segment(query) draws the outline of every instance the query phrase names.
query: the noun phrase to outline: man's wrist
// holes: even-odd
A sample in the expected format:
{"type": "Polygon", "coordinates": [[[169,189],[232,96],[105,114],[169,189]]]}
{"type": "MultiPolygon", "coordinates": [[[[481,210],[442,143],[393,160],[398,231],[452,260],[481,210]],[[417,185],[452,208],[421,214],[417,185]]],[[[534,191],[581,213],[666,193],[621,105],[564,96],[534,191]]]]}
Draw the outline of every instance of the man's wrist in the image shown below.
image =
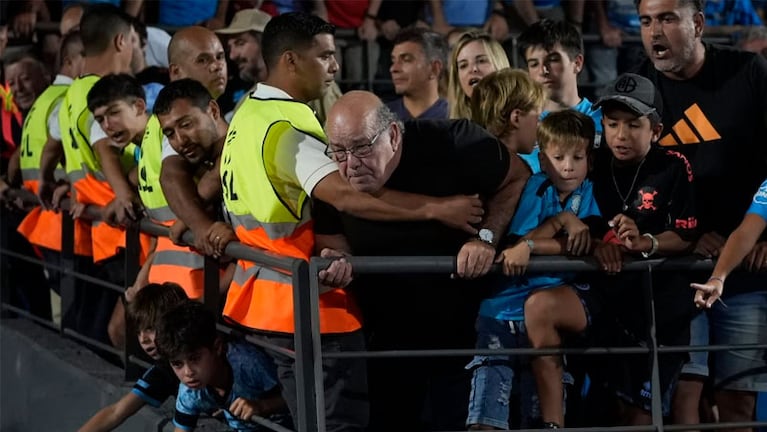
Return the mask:
{"type": "Polygon", "coordinates": [[[656,237],[649,233],[643,233],[642,237],[646,242],[648,246],[642,248],[643,251],[641,253],[642,257],[647,258],[651,257],[658,251],[659,243],[656,237]]]}

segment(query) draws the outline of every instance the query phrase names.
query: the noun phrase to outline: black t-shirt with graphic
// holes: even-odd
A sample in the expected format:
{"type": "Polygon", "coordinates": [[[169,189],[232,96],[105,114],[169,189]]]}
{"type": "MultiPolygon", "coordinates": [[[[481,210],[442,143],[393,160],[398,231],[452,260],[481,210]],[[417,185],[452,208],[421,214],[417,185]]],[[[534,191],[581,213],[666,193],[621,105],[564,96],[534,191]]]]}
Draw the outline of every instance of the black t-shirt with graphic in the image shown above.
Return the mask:
{"type": "Polygon", "coordinates": [[[623,213],[635,221],[641,233],[659,234],[665,231],[673,231],[686,240],[693,240],[696,232],[697,217],[692,188],[694,184],[692,169],[686,158],[676,151],[668,150],[653,146],[641,164],[629,165],[621,165],[615,160],[609,150],[597,152],[597,159],[592,174],[594,195],[603,217],[609,220],[618,214],[623,213]]]}
{"type": "Polygon", "coordinates": [[[767,174],[767,60],[761,56],[727,47],[706,44],[705,62],[696,76],[684,81],[672,80],[657,71],[649,60],[640,65],[638,73],[652,80],[662,94],[664,107],[663,118],[664,129],[659,144],[665,148],[679,151],[689,159],[695,172],[695,195],[700,223],[700,232],[716,231],[725,237],[739,225],[755,192],[767,174]]]}

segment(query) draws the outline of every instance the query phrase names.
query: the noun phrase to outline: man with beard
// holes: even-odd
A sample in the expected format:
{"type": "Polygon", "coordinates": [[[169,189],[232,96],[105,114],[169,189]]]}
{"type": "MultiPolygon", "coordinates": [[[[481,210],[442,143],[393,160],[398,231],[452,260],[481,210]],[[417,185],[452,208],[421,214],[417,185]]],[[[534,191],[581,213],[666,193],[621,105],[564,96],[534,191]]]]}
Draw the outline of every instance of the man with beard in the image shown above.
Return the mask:
{"type": "MultiPolygon", "coordinates": [[[[641,37],[648,58],[639,69],[639,73],[651,79],[662,95],[664,107],[660,145],[683,153],[691,163],[696,176],[694,187],[695,201],[699,211],[699,232],[703,233],[693,251],[704,258],[718,257],[728,235],[738,226],[762,180],[767,176],[767,147],[763,142],[767,129],[767,60],[756,54],[702,42],[705,20],[702,0],[642,0],[637,2],[641,26],[641,37]]],[[[691,353],[691,361],[685,366],[675,399],[675,423],[698,424],[698,404],[704,381],[709,377],[713,379],[715,401],[722,422],[744,422],[753,419],[756,393],[767,390],[766,351],[759,350],[718,351],[710,354],[714,368],[709,372],[706,352],[691,353]]],[[[691,330],[691,344],[767,344],[767,292],[763,288],[767,280],[763,272],[739,272],[728,276],[723,296],[724,303],[715,301],[722,293],[723,280],[708,280],[717,288],[704,296],[711,308],[698,315],[691,330]]],[[[748,256],[756,263],[753,270],[767,269],[767,244],[763,236],[748,256]]],[[[706,275],[695,279],[705,280],[706,275]]]]}

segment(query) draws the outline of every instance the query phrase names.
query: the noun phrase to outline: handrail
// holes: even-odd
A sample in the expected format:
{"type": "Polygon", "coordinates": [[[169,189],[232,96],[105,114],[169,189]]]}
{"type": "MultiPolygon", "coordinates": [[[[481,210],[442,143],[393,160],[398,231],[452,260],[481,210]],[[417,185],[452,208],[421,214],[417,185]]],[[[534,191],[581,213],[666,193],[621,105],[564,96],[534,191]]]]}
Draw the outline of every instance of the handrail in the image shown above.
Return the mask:
{"type": "MultiPolygon", "coordinates": [[[[342,358],[361,357],[366,358],[467,356],[480,354],[537,355],[567,354],[590,355],[615,354],[650,354],[654,357],[653,388],[658,385],[657,357],[665,353],[706,351],[761,349],[767,348],[767,344],[697,346],[657,346],[654,342],[646,347],[600,347],[545,349],[522,348],[498,350],[465,349],[433,350],[350,351],[335,353],[321,353],[319,329],[319,294],[318,271],[328,266],[333,261],[315,256],[309,261],[275,255],[232,241],[225,249],[226,255],[235,258],[249,260],[287,271],[293,275],[296,312],[295,351],[277,347],[248,335],[244,339],[267,349],[276,350],[295,359],[298,388],[299,422],[297,431],[324,431],[323,391],[321,362],[323,358],[342,358]]],[[[418,273],[454,273],[456,268],[456,258],[449,256],[398,256],[368,257],[352,256],[347,258],[354,268],[355,274],[418,273]]],[[[681,257],[626,261],[623,271],[644,271],[646,288],[652,283],[648,273],[655,270],[667,271],[680,270],[711,270],[714,261],[687,256],[681,257]]],[[[599,271],[596,261],[590,258],[548,257],[532,257],[527,272],[570,271],[599,271]]],[[[583,431],[633,430],[676,431],[697,429],[704,430],[719,428],[730,424],[664,426],[660,414],[660,392],[653,392],[653,426],[606,428],[570,428],[564,430],[583,431]]],[[[157,236],[168,236],[169,231],[167,227],[143,218],[135,223],[143,232],[157,236]]],[[[120,354],[117,350],[65,328],[64,334],[106,351],[120,354]]],[[[102,216],[99,208],[90,206],[84,211],[87,218],[97,220],[102,216]]],[[[244,329],[219,325],[219,330],[226,333],[241,333],[244,329]]],[[[182,240],[189,245],[194,243],[193,234],[187,231],[182,240]]],[[[127,359],[130,363],[147,364],[127,352],[127,359]]],[[[733,425],[764,426],[767,422],[733,423],[733,425]]],[[[0,254],[21,257],[13,252],[0,248],[0,254]]],[[[60,267],[63,273],[73,275],[77,273],[60,267]]],[[[15,310],[13,306],[2,304],[2,309],[15,310]]],[[[500,266],[494,265],[492,271],[500,271],[500,266]]],[[[654,317],[649,324],[654,328],[654,317]]],[[[653,302],[650,291],[649,305],[653,302]]],[[[68,202],[61,205],[66,210],[68,202]]]]}

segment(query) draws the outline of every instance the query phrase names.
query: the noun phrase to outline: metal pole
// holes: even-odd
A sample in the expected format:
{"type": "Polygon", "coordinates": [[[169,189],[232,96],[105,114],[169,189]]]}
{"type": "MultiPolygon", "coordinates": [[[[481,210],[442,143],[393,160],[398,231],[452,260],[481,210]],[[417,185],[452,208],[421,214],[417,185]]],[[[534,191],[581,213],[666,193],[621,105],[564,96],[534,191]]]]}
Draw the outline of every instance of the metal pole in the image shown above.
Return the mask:
{"type": "MultiPolygon", "coordinates": [[[[143,373],[143,368],[139,365],[130,361],[131,357],[139,355],[142,351],[137,338],[138,330],[128,318],[127,311],[127,304],[123,303],[124,307],[125,321],[125,348],[123,352],[124,372],[124,379],[127,381],[134,381],[141,377],[143,373]]],[[[140,266],[140,260],[141,246],[140,237],[141,233],[140,229],[140,225],[136,223],[128,226],[125,231],[126,240],[125,265],[124,272],[125,276],[124,289],[126,289],[136,281],[140,266]]]]}
{"type": "Polygon", "coordinates": [[[76,259],[75,254],[74,221],[67,210],[62,210],[62,226],[61,249],[61,259],[60,264],[62,268],[61,276],[59,282],[61,321],[60,325],[62,336],[67,328],[73,329],[76,328],[77,313],[76,306],[77,301],[76,297],[77,293],[76,277],[75,273],[77,270],[75,263],[76,259]]]}
{"type": "Polygon", "coordinates": [[[219,302],[219,268],[218,261],[206,255],[204,258],[203,277],[204,285],[203,302],[208,309],[220,315],[219,302]]]}
{"type": "Polygon", "coordinates": [[[319,315],[319,281],[318,277],[319,269],[316,263],[310,261],[309,268],[309,290],[311,334],[313,349],[314,379],[316,395],[317,423],[317,428],[319,432],[325,432],[326,428],[325,403],[324,399],[323,362],[319,315]]]}
{"type": "Polygon", "coordinates": [[[653,424],[658,432],[664,432],[662,401],[662,394],[664,390],[660,386],[659,368],[658,345],[656,334],[656,324],[655,309],[652,276],[653,278],[653,266],[648,263],[647,271],[643,274],[644,278],[643,282],[646,301],[648,321],[648,343],[652,360],[651,387],[651,411],[653,424]]]}
{"type": "Polygon", "coordinates": [[[295,425],[297,432],[319,432],[316,401],[316,382],[313,378],[314,369],[312,362],[315,357],[312,340],[311,317],[311,302],[309,288],[310,282],[307,262],[301,261],[294,263],[292,271],[292,280],[293,286],[295,330],[294,336],[295,354],[295,373],[297,404],[296,420],[299,423],[295,425]]]}

